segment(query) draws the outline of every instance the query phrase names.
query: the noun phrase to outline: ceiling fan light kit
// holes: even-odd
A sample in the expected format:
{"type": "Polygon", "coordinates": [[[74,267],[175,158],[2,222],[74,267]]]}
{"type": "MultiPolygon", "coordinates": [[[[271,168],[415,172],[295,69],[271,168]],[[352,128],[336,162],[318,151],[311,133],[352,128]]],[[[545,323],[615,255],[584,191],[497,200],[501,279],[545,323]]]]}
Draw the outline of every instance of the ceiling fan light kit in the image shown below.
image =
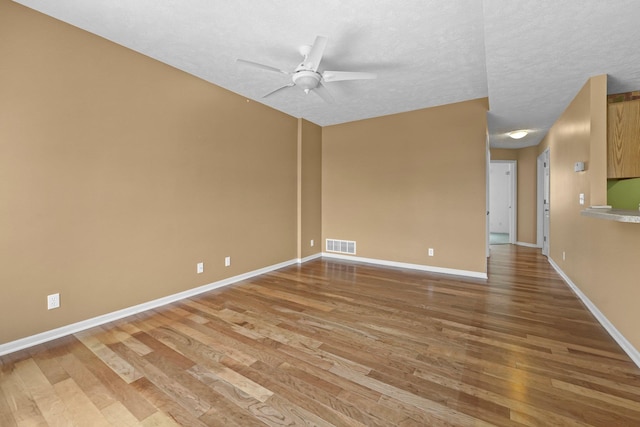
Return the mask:
{"type": "Polygon", "coordinates": [[[242,59],[236,61],[252,67],[275,72],[287,74],[291,76],[292,82],[286,85],[271,91],[262,97],[265,98],[290,87],[298,86],[306,93],[313,91],[321,97],[325,102],[332,103],[334,99],[323,83],[340,81],[373,79],[377,78],[376,74],[363,72],[333,71],[327,71],[319,72],[318,69],[321,62],[328,39],[326,36],[317,36],[312,46],[305,45],[300,47],[299,50],[304,59],[292,72],[285,71],[268,65],[242,59]]]}
{"type": "Polygon", "coordinates": [[[320,83],[321,79],[321,75],[316,72],[308,70],[301,70],[294,73],[292,77],[293,83],[303,89],[307,94],[312,89],[316,88],[320,83]]]}

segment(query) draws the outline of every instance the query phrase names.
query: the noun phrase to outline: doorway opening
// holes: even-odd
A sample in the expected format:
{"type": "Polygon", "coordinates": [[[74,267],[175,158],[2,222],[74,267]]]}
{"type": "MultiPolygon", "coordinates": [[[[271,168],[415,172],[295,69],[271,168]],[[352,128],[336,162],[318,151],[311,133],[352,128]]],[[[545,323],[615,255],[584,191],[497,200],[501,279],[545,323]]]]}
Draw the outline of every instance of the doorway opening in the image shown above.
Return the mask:
{"type": "Polygon", "coordinates": [[[516,221],[517,205],[517,162],[513,160],[504,161],[496,160],[490,162],[489,193],[490,193],[489,212],[489,242],[491,245],[500,244],[515,244],[516,240],[517,220],[516,221]]]}

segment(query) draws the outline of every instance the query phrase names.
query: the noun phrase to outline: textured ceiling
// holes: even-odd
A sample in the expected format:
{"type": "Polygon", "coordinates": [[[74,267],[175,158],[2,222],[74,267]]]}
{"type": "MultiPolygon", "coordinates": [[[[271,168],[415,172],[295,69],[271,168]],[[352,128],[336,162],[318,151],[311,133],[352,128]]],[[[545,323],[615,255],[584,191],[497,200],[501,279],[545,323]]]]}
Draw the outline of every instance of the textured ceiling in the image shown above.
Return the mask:
{"type": "Polygon", "coordinates": [[[22,4],[166,63],[210,82],[294,116],[325,126],[488,96],[490,104],[489,121],[490,140],[493,147],[519,147],[537,144],[590,76],[609,74],[609,94],[640,89],[640,0],[621,0],[606,2],[599,0],[530,1],[524,0],[458,0],[454,1],[406,0],[402,1],[340,0],[315,1],[301,0],[137,0],[18,0],[22,4]],[[330,38],[319,70],[364,71],[378,73],[378,80],[348,81],[326,83],[336,102],[329,105],[313,94],[306,95],[296,87],[263,99],[263,95],[289,82],[290,76],[238,65],[236,59],[241,58],[292,71],[302,60],[298,50],[301,45],[312,44],[317,34],[330,38]],[[508,139],[505,132],[520,128],[532,129],[533,133],[519,141],[508,139]]]}

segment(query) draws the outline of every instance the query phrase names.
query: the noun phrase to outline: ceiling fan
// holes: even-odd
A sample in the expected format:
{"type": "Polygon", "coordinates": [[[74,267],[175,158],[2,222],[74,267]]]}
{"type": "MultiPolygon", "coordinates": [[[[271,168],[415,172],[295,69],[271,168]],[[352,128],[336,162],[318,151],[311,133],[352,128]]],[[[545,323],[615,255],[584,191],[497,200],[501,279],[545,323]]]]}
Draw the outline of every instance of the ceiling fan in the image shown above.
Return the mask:
{"type": "Polygon", "coordinates": [[[296,86],[301,87],[306,94],[312,91],[321,97],[326,102],[331,103],[334,101],[332,96],[323,83],[351,80],[376,79],[377,75],[373,73],[361,72],[333,71],[327,71],[319,72],[318,69],[324,53],[327,44],[328,38],[324,36],[317,36],[313,45],[300,47],[299,51],[304,59],[293,71],[286,71],[270,66],[242,59],[237,59],[237,62],[256,68],[267,70],[290,75],[292,81],[288,84],[274,90],[263,96],[265,98],[285,89],[296,86]]]}

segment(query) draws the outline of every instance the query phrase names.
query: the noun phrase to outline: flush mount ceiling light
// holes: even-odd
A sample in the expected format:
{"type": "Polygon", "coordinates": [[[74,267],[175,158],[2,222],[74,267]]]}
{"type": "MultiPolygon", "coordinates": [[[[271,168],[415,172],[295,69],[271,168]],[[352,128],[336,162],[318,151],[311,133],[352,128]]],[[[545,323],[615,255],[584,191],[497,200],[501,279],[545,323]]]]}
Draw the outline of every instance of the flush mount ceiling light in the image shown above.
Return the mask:
{"type": "Polygon", "coordinates": [[[515,130],[517,131],[508,132],[507,134],[510,138],[515,139],[520,139],[526,136],[529,132],[528,130],[515,130]]]}

